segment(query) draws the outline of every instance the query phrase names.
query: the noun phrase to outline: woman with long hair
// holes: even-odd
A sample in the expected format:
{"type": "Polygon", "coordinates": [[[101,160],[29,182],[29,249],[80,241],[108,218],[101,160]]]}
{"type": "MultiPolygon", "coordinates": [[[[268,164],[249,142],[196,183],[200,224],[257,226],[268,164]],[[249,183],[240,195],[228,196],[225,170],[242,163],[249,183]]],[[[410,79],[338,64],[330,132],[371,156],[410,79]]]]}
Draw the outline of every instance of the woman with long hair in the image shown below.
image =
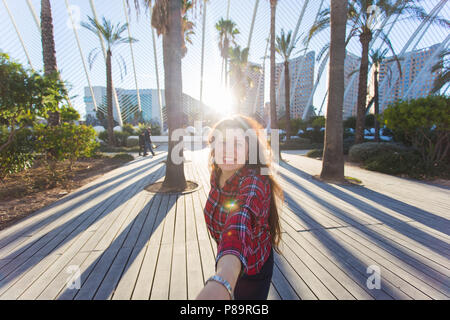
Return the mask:
{"type": "Polygon", "coordinates": [[[273,270],[273,250],[280,252],[279,245],[281,235],[277,201],[283,200],[283,194],[272,173],[270,148],[265,139],[262,127],[253,119],[240,115],[236,115],[218,122],[211,131],[209,138],[211,150],[209,157],[211,173],[211,189],[204,210],[205,220],[210,233],[217,243],[216,274],[209,278],[197,299],[238,299],[267,300],[273,270]]]}

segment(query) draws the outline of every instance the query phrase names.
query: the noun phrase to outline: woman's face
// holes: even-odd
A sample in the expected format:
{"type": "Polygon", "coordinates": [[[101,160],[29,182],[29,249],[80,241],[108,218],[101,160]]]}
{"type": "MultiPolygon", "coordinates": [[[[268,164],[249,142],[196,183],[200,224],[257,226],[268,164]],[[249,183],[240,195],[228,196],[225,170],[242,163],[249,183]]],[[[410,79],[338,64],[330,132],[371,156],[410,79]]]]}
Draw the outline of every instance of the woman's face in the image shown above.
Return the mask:
{"type": "Polygon", "coordinates": [[[219,168],[223,171],[236,171],[243,167],[245,163],[248,158],[248,146],[245,137],[242,133],[236,133],[234,137],[226,139],[225,135],[215,140],[213,144],[215,161],[219,168]]]}

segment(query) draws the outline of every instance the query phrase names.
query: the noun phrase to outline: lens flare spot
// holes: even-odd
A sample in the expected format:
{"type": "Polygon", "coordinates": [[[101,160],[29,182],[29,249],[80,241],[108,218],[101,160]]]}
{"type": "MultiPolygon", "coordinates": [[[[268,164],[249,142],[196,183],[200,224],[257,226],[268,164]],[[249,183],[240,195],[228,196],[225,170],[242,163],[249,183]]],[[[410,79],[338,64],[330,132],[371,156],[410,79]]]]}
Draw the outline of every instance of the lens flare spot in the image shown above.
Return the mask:
{"type": "Polygon", "coordinates": [[[237,205],[236,200],[233,199],[228,201],[224,204],[225,209],[229,210],[233,210],[235,209],[237,205]]]}

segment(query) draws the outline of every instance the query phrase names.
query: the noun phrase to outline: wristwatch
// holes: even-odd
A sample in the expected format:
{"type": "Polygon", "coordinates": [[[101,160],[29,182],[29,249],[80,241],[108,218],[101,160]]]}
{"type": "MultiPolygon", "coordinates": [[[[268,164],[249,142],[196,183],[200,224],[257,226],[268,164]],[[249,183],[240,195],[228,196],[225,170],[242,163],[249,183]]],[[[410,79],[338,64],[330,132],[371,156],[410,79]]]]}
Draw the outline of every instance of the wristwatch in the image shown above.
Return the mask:
{"type": "Polygon", "coordinates": [[[230,296],[231,300],[234,300],[234,297],[232,292],[232,288],[229,282],[224,279],[221,277],[217,275],[214,275],[210,277],[206,282],[207,283],[210,281],[215,281],[223,285],[227,290],[230,296]]]}

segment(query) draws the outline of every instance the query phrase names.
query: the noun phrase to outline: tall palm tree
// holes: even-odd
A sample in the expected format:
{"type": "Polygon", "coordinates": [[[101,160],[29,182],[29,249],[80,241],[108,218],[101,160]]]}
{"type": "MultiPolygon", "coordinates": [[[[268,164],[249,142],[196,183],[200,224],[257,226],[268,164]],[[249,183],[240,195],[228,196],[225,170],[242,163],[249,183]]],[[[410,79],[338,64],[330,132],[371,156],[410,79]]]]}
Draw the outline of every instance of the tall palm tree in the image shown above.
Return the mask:
{"type": "MultiPolygon", "coordinates": [[[[104,17],[102,19],[102,25],[96,20],[88,16],[88,22],[81,22],[82,26],[92,32],[96,35],[100,34],[107,46],[106,49],[106,64],[107,96],[107,120],[108,124],[107,128],[108,136],[108,141],[110,145],[115,145],[114,128],[112,90],[112,50],[118,45],[137,41],[135,38],[121,36],[127,30],[128,24],[124,24],[118,23],[114,25],[104,17]]],[[[97,47],[90,52],[88,58],[91,69],[93,64],[93,63],[98,55],[102,48],[97,47]]],[[[120,68],[123,64],[126,73],[126,66],[123,58],[120,60],[116,59],[120,68]]],[[[122,69],[121,71],[121,77],[122,75],[122,69]]]]}
{"type": "MultiPolygon", "coordinates": [[[[154,3],[152,18],[152,25],[156,30],[158,35],[163,35],[163,49],[165,81],[165,97],[168,122],[169,138],[171,135],[172,131],[182,127],[183,120],[182,115],[182,81],[181,60],[183,56],[183,44],[184,36],[191,33],[185,31],[189,29],[183,29],[183,8],[187,10],[185,4],[186,0],[179,1],[159,0],[142,0],[144,6],[148,8],[154,3]]],[[[187,184],[184,173],[184,163],[174,163],[171,157],[175,146],[181,142],[182,136],[175,141],[169,139],[165,178],[163,184],[164,190],[181,191],[185,189],[187,184]]],[[[135,7],[139,14],[140,2],[141,0],[134,0],[135,7]]],[[[199,0],[193,0],[192,4],[189,8],[195,7],[199,0]]],[[[182,159],[183,155],[183,149],[178,154],[182,159]]]]}
{"type": "Polygon", "coordinates": [[[320,178],[327,181],[340,182],[345,181],[344,176],[343,141],[343,123],[342,119],[343,115],[344,79],[344,70],[346,31],[347,15],[347,1],[337,0],[331,0],[330,19],[331,28],[329,72],[329,80],[328,85],[329,95],[327,109],[326,125],[322,169],[320,178]]]}
{"type": "MultiPolygon", "coordinates": [[[[372,66],[374,69],[373,81],[374,85],[374,95],[373,99],[374,104],[375,124],[375,136],[374,138],[376,142],[380,141],[379,131],[380,129],[378,118],[379,114],[379,71],[380,67],[383,62],[395,61],[397,63],[398,71],[401,78],[401,70],[400,59],[395,55],[391,58],[387,59],[386,56],[388,52],[387,48],[383,50],[378,49],[374,51],[372,50],[370,54],[370,58],[372,66]]],[[[389,65],[387,65],[388,81],[389,79],[391,70],[389,65]]]]}
{"type": "Polygon", "coordinates": [[[259,66],[248,63],[249,48],[245,48],[241,50],[241,46],[237,46],[229,48],[230,66],[230,79],[232,92],[234,93],[237,103],[235,112],[242,110],[242,105],[245,101],[247,92],[246,88],[254,86],[253,80],[248,76],[248,71],[252,71],[256,72],[262,70],[259,66]]]}
{"type": "Polygon", "coordinates": [[[181,22],[182,34],[183,34],[182,39],[182,57],[186,57],[187,51],[186,42],[192,45],[192,41],[191,36],[195,33],[193,29],[194,27],[194,23],[188,19],[188,17],[187,13],[193,8],[193,4],[192,1],[184,0],[183,0],[182,5],[182,18],[181,22]]]}
{"type": "Polygon", "coordinates": [[[446,62],[446,57],[450,55],[450,50],[447,49],[442,52],[439,56],[439,60],[436,64],[432,66],[431,72],[439,72],[439,73],[434,82],[433,87],[431,92],[436,93],[441,90],[444,86],[445,85],[450,82],[450,69],[448,63],[448,59],[446,62]]]}
{"type": "Polygon", "coordinates": [[[228,66],[229,56],[230,42],[236,46],[235,39],[236,35],[239,34],[239,30],[237,29],[236,24],[231,20],[226,20],[222,18],[216,23],[215,26],[219,36],[219,44],[218,42],[220,52],[222,57],[222,68],[221,75],[222,73],[222,78],[225,77],[224,83],[226,87],[228,84],[228,77],[227,79],[228,71],[228,66]]]}
{"type": "Polygon", "coordinates": [[[277,122],[276,99],[275,76],[276,71],[275,56],[276,52],[275,41],[276,38],[275,31],[276,7],[279,0],[270,0],[271,15],[270,26],[270,117],[271,129],[277,129],[277,122]]]}
{"type": "Polygon", "coordinates": [[[285,82],[285,104],[286,134],[286,138],[288,142],[290,139],[290,134],[291,130],[290,121],[290,86],[289,61],[290,56],[299,38],[295,39],[292,39],[292,31],[289,31],[286,35],[283,29],[281,31],[281,35],[276,37],[276,51],[284,60],[285,82]]]}
{"type": "MultiPolygon", "coordinates": [[[[43,54],[44,74],[48,76],[57,73],[57,67],[53,26],[52,14],[50,0],[41,0],[41,38],[43,54]]],[[[58,125],[60,122],[60,115],[58,111],[53,112],[49,112],[48,119],[49,125],[58,125]]]]}
{"type": "MultiPolygon", "coordinates": [[[[368,77],[369,55],[369,46],[373,37],[374,31],[374,8],[378,8],[378,15],[377,20],[384,19],[392,16],[411,15],[407,18],[417,18],[421,20],[429,19],[432,22],[437,22],[448,27],[448,21],[439,17],[432,17],[427,14],[424,9],[417,4],[418,0],[385,0],[381,1],[373,0],[353,0],[349,5],[347,17],[350,29],[348,36],[348,40],[357,36],[361,45],[361,63],[359,73],[359,77],[357,107],[357,119],[355,137],[355,143],[361,143],[364,139],[364,121],[365,117],[368,77]]],[[[320,12],[318,19],[310,30],[310,38],[330,26],[330,8],[326,8],[320,12]]],[[[381,39],[386,43],[389,49],[393,51],[391,44],[387,36],[380,30],[381,39]]]]}

